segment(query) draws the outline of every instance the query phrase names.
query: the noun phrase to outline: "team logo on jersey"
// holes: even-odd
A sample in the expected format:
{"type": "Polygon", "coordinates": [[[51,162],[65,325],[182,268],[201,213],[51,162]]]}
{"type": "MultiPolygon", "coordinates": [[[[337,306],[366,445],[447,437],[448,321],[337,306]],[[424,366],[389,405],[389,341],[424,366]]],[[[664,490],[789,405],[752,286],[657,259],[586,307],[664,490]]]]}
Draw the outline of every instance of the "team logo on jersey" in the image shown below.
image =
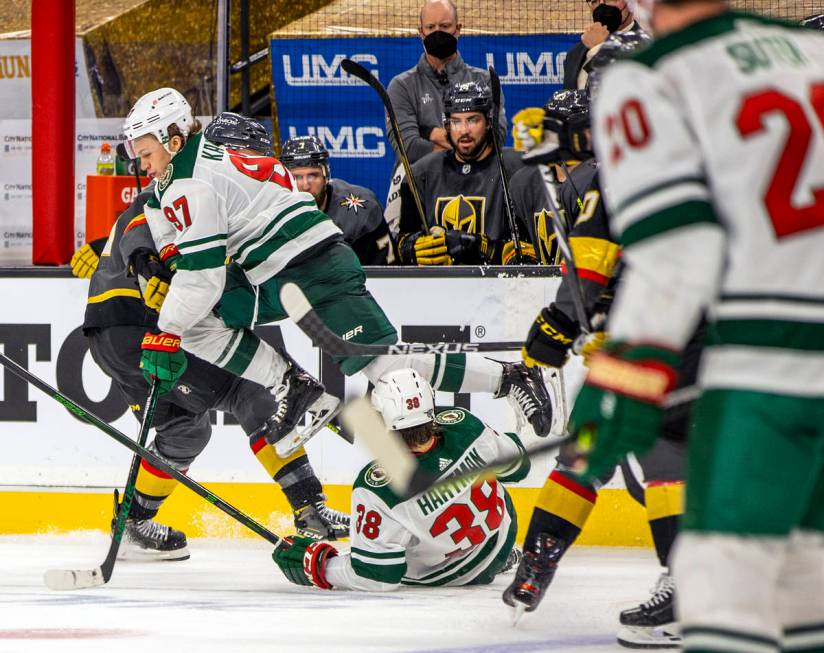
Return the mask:
{"type": "Polygon", "coordinates": [[[158,182],[159,189],[161,192],[165,190],[171,182],[173,174],[174,168],[172,163],[170,162],[167,166],[166,170],[161,178],[158,182]]]}
{"type": "Polygon", "coordinates": [[[190,387],[188,385],[184,384],[178,384],[177,386],[177,390],[183,394],[186,395],[190,395],[192,391],[190,387]]]}
{"type": "Polygon", "coordinates": [[[537,235],[538,247],[538,256],[542,264],[551,265],[558,264],[558,250],[556,244],[556,236],[552,224],[552,218],[548,211],[545,209],[541,211],[533,214],[535,229],[537,235]]]}
{"type": "Polygon", "coordinates": [[[357,214],[359,209],[365,207],[366,200],[357,196],[351,193],[342,199],[339,205],[346,208],[348,210],[352,210],[357,214]]]}
{"type": "Polygon", "coordinates": [[[422,104],[426,105],[427,104],[431,102],[432,102],[432,97],[429,92],[426,92],[424,96],[421,97],[422,104]]]}
{"type": "Polygon", "coordinates": [[[440,197],[436,198],[435,213],[438,223],[446,228],[465,231],[469,233],[485,233],[485,210],[486,198],[482,196],[469,196],[459,195],[455,197],[440,197]]]}
{"type": "Polygon", "coordinates": [[[379,488],[385,486],[389,483],[389,478],[384,468],[377,463],[373,463],[365,472],[364,479],[367,485],[374,488],[379,488]]]}
{"type": "Polygon", "coordinates": [[[462,167],[462,174],[467,175],[472,171],[472,167],[470,163],[465,163],[462,167]]]}
{"type": "Polygon", "coordinates": [[[440,412],[435,419],[436,423],[443,425],[448,425],[460,423],[465,419],[466,413],[462,410],[456,408],[440,412]]]}

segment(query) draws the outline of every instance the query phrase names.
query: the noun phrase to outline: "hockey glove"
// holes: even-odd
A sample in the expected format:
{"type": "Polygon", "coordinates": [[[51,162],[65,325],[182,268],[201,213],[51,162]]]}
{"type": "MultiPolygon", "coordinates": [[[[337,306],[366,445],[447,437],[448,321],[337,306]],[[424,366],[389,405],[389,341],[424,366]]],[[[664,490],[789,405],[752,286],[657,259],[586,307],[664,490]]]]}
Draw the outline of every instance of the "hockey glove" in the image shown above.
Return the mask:
{"type": "Polygon", "coordinates": [[[145,304],[148,308],[159,312],[166,297],[171,279],[171,274],[155,252],[146,248],[141,248],[134,251],[129,257],[128,275],[137,277],[139,287],[145,304]]]}
{"type": "Polygon", "coordinates": [[[154,334],[148,331],[144,336],[141,346],[142,351],[140,367],[143,371],[144,378],[151,384],[155,379],[158,383],[160,392],[167,393],[173,389],[177,381],[185,372],[188,363],[185,353],[180,349],[181,337],[164,332],[154,334]]]}
{"type": "Polygon", "coordinates": [[[485,235],[455,230],[447,230],[443,237],[449,255],[453,263],[460,264],[483,264],[488,263],[492,260],[494,252],[494,245],[485,235]]]}
{"type": "Polygon", "coordinates": [[[568,359],[570,349],[579,332],[579,326],[553,304],[546,308],[542,309],[536,318],[528,333],[522,352],[522,357],[526,365],[530,367],[537,366],[562,367],[568,359]]]}
{"type": "Polygon", "coordinates": [[[675,384],[679,356],[671,351],[651,346],[631,346],[614,343],[592,356],[586,381],[577,398],[569,423],[569,433],[577,436],[577,450],[585,457],[585,465],[579,471],[587,479],[597,478],[612,468],[629,452],[643,453],[652,447],[661,429],[664,400],[675,384]]]}
{"type": "Polygon", "coordinates": [[[532,244],[520,240],[521,252],[521,259],[518,258],[514,242],[510,240],[503,244],[501,258],[501,262],[505,265],[537,265],[539,262],[535,249],[532,244]]]}
{"type": "Polygon", "coordinates": [[[272,555],[273,559],[290,582],[298,585],[313,586],[323,589],[332,589],[331,584],[326,580],[325,571],[328,560],[338,555],[337,550],[329,544],[306,537],[298,536],[292,536],[286,539],[290,546],[276,548],[272,555]]]}
{"type": "Polygon", "coordinates": [[[413,264],[425,266],[444,265],[452,265],[452,260],[448,253],[444,233],[425,235],[420,231],[404,236],[400,242],[399,249],[402,262],[406,264],[413,264]]]}
{"type": "Polygon", "coordinates": [[[70,262],[72,273],[75,277],[85,279],[91,277],[96,270],[99,263],[99,258],[105,246],[107,238],[102,238],[85,244],[74,253],[70,262]]]}

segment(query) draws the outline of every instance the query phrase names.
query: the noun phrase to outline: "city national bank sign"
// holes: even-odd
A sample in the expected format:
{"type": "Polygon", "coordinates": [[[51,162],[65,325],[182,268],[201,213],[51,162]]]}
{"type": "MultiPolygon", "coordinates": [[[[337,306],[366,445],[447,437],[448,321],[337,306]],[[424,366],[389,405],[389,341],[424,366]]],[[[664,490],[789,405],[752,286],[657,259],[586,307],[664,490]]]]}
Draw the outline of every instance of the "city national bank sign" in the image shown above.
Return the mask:
{"type": "MultiPolygon", "coordinates": [[[[416,37],[397,38],[275,38],[270,41],[273,82],[281,139],[302,135],[316,135],[330,152],[332,175],[374,190],[381,201],[385,200],[395,156],[387,136],[383,104],[376,92],[358,79],[347,74],[340,66],[345,57],[356,61],[372,72],[386,87],[394,76],[415,66],[422,52],[421,40],[416,37]]],[[[579,35],[557,34],[533,34],[521,36],[462,36],[459,41],[459,51],[467,64],[485,69],[492,65],[500,75],[508,122],[521,108],[542,106],[553,92],[562,87],[564,54],[579,40],[579,35]]],[[[506,143],[511,145],[511,132],[506,143]]]]}

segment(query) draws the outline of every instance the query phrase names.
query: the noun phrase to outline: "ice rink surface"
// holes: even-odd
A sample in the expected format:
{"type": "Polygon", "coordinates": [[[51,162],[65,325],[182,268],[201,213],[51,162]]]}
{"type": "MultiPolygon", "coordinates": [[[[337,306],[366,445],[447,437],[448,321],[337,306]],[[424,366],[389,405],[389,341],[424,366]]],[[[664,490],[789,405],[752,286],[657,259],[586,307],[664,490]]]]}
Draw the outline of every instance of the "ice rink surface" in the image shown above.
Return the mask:
{"type": "Polygon", "coordinates": [[[190,540],[191,559],[183,562],[118,562],[109,584],[100,588],[58,593],[45,588],[42,575],[48,568],[92,568],[103,562],[109,539],[100,532],[52,536],[0,536],[0,652],[121,653],[182,653],[323,652],[530,653],[543,651],[589,653],[626,650],[614,643],[618,611],[646,599],[659,571],[653,552],[647,549],[575,548],[567,555],[539,610],[524,616],[517,628],[512,628],[509,611],[499,597],[513,575],[499,576],[493,585],[477,588],[410,588],[383,595],[314,590],[289,584],[271,560],[271,547],[266,542],[227,540],[190,540]]]}

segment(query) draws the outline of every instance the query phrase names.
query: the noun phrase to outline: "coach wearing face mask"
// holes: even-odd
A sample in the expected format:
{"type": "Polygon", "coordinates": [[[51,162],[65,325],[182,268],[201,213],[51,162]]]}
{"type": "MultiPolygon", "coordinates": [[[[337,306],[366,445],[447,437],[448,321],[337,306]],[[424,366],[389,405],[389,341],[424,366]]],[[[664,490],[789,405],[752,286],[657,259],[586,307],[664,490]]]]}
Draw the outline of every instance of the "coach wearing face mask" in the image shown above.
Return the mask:
{"type": "Polygon", "coordinates": [[[587,74],[585,66],[594,56],[611,33],[618,32],[636,31],[641,29],[634,18],[626,0],[585,0],[592,11],[592,24],[587,27],[581,36],[581,41],[574,46],[567,54],[564,66],[564,88],[569,90],[582,89],[586,86],[587,74]]]}
{"type": "MultiPolygon", "coordinates": [[[[426,0],[421,8],[419,30],[424,51],[417,65],[393,78],[388,87],[388,93],[396,113],[401,133],[411,164],[433,151],[452,149],[443,126],[444,97],[450,87],[456,83],[475,81],[489,86],[489,77],[487,71],[466,65],[457,49],[457,44],[462,26],[458,19],[458,10],[454,0],[426,0]]],[[[502,98],[500,112],[500,132],[503,140],[507,131],[502,98]]],[[[387,122],[387,131],[395,147],[394,136],[387,122]]]]}

